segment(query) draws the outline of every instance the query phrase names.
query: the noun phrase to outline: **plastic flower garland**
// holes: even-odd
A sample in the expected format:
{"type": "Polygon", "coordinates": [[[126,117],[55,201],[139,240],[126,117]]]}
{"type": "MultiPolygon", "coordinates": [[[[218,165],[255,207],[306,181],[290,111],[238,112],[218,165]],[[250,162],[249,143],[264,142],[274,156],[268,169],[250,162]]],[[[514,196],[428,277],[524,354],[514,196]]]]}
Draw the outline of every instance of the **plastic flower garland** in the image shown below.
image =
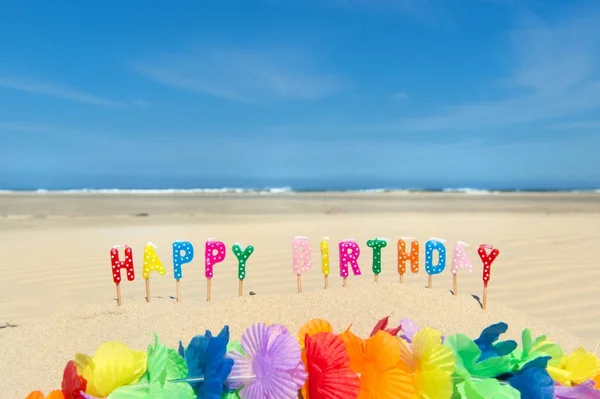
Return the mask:
{"type": "Polygon", "coordinates": [[[287,399],[299,397],[306,399],[415,399],[485,399],[489,398],[510,399],[600,399],[600,360],[597,355],[580,348],[567,355],[560,347],[541,336],[534,339],[529,329],[523,330],[520,345],[513,340],[499,341],[500,337],[509,327],[504,323],[497,323],[483,330],[479,337],[472,339],[463,334],[455,334],[444,338],[439,331],[427,327],[419,329],[411,319],[403,319],[399,326],[389,328],[387,316],[377,323],[370,336],[364,339],[355,335],[350,327],[338,335],[326,320],[314,319],[301,326],[297,337],[281,325],[254,324],[245,331],[240,342],[229,341],[229,330],[226,325],[216,337],[209,331],[194,337],[185,348],[181,342],[177,351],[159,343],[158,336],[145,352],[133,350],[118,342],[108,342],[101,345],[93,356],[78,354],[65,366],[61,388],[46,395],[39,391],[32,392],[26,399],[261,399],[287,399]]]}

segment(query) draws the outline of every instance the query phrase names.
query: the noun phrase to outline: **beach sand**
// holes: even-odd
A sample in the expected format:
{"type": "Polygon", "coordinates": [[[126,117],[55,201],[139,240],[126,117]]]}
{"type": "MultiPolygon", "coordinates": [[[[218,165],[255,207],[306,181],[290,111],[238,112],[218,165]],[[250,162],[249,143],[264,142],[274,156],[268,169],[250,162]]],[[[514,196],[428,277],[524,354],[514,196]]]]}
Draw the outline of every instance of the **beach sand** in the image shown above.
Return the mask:
{"type": "Polygon", "coordinates": [[[137,349],[146,349],[156,330],[161,340],[172,346],[210,328],[214,333],[228,323],[234,340],[239,338],[244,329],[255,322],[283,323],[293,331],[313,317],[327,318],[339,332],[352,323],[354,331],[366,337],[379,318],[390,315],[392,324],[407,316],[441,330],[446,335],[460,331],[475,337],[488,324],[504,320],[510,325],[507,337],[519,339],[522,328],[531,327],[570,350],[581,345],[593,350],[600,337],[600,229],[600,194],[512,194],[480,195],[420,193],[312,194],[213,194],[128,195],[106,194],[0,194],[0,323],[15,326],[0,329],[0,390],[3,398],[21,398],[34,389],[59,388],[64,364],[77,352],[92,354],[97,346],[106,340],[119,340],[137,349]],[[428,290],[421,247],[421,273],[405,275],[405,284],[400,286],[396,265],[396,240],[402,236],[416,237],[422,244],[431,236],[447,239],[449,264],[452,250],[457,239],[469,243],[468,253],[474,265],[474,272],[459,271],[459,297],[452,297],[452,277],[448,269],[433,279],[434,290],[428,290]],[[133,248],[137,280],[122,283],[124,306],[117,307],[109,260],[109,249],[116,244],[128,244],[133,248]],[[360,244],[362,276],[350,276],[345,290],[337,269],[337,241],[352,237],[360,244]],[[303,293],[297,294],[296,278],[291,269],[291,239],[298,234],[311,239],[313,269],[302,277],[303,293]],[[194,262],[183,266],[182,303],[176,304],[170,245],[177,239],[192,241],[196,250],[194,262]],[[204,242],[211,237],[224,241],[229,249],[226,260],[215,267],[211,302],[207,304],[203,262],[204,242]],[[486,313],[472,295],[482,296],[481,263],[475,251],[480,243],[489,243],[500,249],[500,255],[493,265],[486,313]],[[146,242],[153,241],[168,275],[151,274],[151,303],[145,303],[145,286],[141,274],[141,258],[146,242]],[[248,263],[243,298],[238,298],[237,262],[230,249],[235,242],[256,247],[248,263]],[[364,243],[376,237],[392,240],[382,253],[382,272],[377,285],[373,282],[371,250],[364,243]],[[329,290],[324,290],[318,243],[323,236],[330,237],[332,264],[329,290]]]}

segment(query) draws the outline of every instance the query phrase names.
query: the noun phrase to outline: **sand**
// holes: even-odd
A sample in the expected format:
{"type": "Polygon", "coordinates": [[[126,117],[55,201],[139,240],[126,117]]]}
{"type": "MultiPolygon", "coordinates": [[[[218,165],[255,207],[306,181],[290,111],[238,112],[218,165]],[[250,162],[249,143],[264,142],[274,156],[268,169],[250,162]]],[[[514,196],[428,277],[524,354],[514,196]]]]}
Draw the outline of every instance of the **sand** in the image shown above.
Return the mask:
{"type": "Polygon", "coordinates": [[[530,327],[537,333],[543,333],[569,350],[581,345],[592,350],[600,339],[599,251],[600,195],[588,194],[503,194],[493,195],[377,193],[371,194],[319,193],[271,195],[196,195],[0,194],[0,324],[14,325],[0,330],[0,390],[3,398],[21,398],[34,389],[59,388],[63,365],[78,351],[90,354],[105,340],[120,340],[137,349],[146,349],[155,330],[166,344],[174,345],[208,329],[216,332],[229,323],[233,339],[239,338],[246,326],[259,321],[283,323],[294,331],[312,317],[328,318],[339,332],[353,322],[353,330],[365,337],[379,318],[390,315],[393,323],[406,316],[447,333],[463,332],[475,337],[488,324],[504,320],[511,326],[507,337],[518,339],[523,328],[530,327]],[[434,290],[426,290],[427,274],[407,274],[404,285],[398,284],[395,244],[383,250],[379,285],[373,282],[370,251],[364,244],[368,238],[383,237],[396,241],[400,236],[413,236],[424,242],[430,237],[446,238],[449,248],[459,239],[471,244],[468,252],[475,266],[474,273],[459,272],[459,297],[451,296],[452,278],[448,270],[433,279],[434,290]],[[334,245],[343,238],[355,238],[361,245],[362,276],[350,276],[346,290],[336,272],[337,253],[332,249],[332,273],[329,290],[324,290],[317,242],[326,235],[334,245]],[[206,302],[206,280],[203,274],[203,244],[210,236],[224,241],[229,248],[237,242],[257,248],[248,263],[243,297],[238,299],[237,264],[231,251],[224,262],[215,267],[211,303],[206,302]],[[117,308],[108,255],[111,245],[126,243],[133,247],[137,280],[122,283],[124,305],[117,308]],[[313,270],[303,276],[303,293],[297,294],[296,278],[291,271],[291,238],[297,235],[310,237],[313,248],[313,270]],[[170,245],[179,238],[191,241],[197,250],[194,262],[183,267],[182,303],[176,304],[170,245]],[[474,295],[481,296],[481,266],[475,250],[483,242],[497,246],[502,253],[493,265],[487,313],[482,311],[474,295]],[[151,275],[151,303],[145,303],[145,287],[140,270],[143,247],[149,241],[155,243],[168,275],[151,275]]]}

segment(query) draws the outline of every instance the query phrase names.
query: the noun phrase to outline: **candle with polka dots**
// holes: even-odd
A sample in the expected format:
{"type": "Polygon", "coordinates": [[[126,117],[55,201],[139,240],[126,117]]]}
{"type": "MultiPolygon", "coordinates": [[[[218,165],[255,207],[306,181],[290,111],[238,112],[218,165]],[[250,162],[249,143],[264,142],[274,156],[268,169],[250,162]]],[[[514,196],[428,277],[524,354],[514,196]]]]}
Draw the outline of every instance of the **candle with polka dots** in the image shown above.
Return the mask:
{"type": "Polygon", "coordinates": [[[121,280],[121,269],[125,269],[128,281],[135,281],[135,272],[133,262],[133,251],[128,245],[116,245],[111,248],[110,253],[113,282],[115,283],[117,292],[117,305],[121,307],[122,301],[120,286],[121,280]],[[120,260],[118,248],[124,248],[124,260],[120,260]]]}
{"type": "Polygon", "coordinates": [[[174,277],[176,281],[176,296],[177,302],[181,302],[180,281],[182,278],[182,265],[189,263],[193,260],[194,256],[194,248],[192,244],[188,241],[176,240],[172,245],[173,266],[174,272],[174,277]]]}
{"type": "Polygon", "coordinates": [[[146,301],[150,303],[150,271],[156,271],[161,275],[165,275],[166,271],[163,266],[156,252],[156,247],[153,243],[149,242],[144,249],[144,254],[142,274],[146,284],[146,301]]]}
{"type": "Polygon", "coordinates": [[[322,273],[324,276],[324,288],[327,289],[328,287],[328,277],[330,273],[330,269],[329,246],[329,237],[324,237],[320,243],[321,257],[322,273]]]}
{"type": "Polygon", "coordinates": [[[237,243],[232,246],[232,250],[238,261],[238,276],[239,284],[238,295],[241,296],[243,295],[243,282],[246,276],[246,264],[250,256],[254,251],[254,247],[251,245],[249,245],[243,250],[241,244],[237,243]]]}
{"type": "Polygon", "coordinates": [[[411,265],[411,269],[412,273],[419,273],[419,242],[411,237],[403,237],[397,242],[398,258],[398,272],[400,276],[400,283],[402,284],[404,281],[404,275],[406,271],[406,262],[410,261],[411,265]],[[411,242],[411,251],[409,252],[406,251],[407,242],[411,242]]]}
{"type": "Polygon", "coordinates": [[[425,265],[426,272],[428,275],[428,288],[433,288],[433,275],[442,273],[445,268],[446,262],[446,248],[444,244],[445,240],[437,238],[431,238],[426,242],[425,265]],[[438,258],[436,264],[434,264],[434,251],[437,251],[438,258]]]}
{"type": "Polygon", "coordinates": [[[226,255],[226,247],[224,243],[211,238],[205,244],[205,276],[207,280],[207,301],[211,301],[211,285],[212,279],[214,275],[214,265],[221,262],[225,259],[226,255]]]}
{"type": "Polygon", "coordinates": [[[354,275],[357,276],[361,275],[362,273],[357,261],[360,255],[360,248],[358,244],[352,239],[344,239],[339,244],[339,253],[340,271],[340,275],[343,279],[343,286],[346,287],[347,285],[347,278],[349,274],[349,264],[351,268],[354,275]]]}
{"type": "Polygon", "coordinates": [[[492,264],[499,255],[499,250],[491,245],[489,244],[481,244],[478,250],[478,254],[483,264],[483,283],[484,287],[483,292],[483,300],[482,307],[485,311],[487,307],[487,291],[488,285],[491,275],[491,268],[492,264]],[[491,250],[488,254],[487,250],[491,250]]]}
{"type": "Polygon", "coordinates": [[[453,276],[453,295],[456,296],[458,291],[458,269],[461,268],[467,269],[470,272],[472,272],[472,264],[466,252],[467,243],[460,241],[458,241],[455,245],[453,252],[451,267],[451,272],[453,276]]]}
{"type": "Polygon", "coordinates": [[[310,243],[308,237],[297,236],[292,239],[292,260],[293,272],[297,277],[297,283],[298,293],[302,293],[302,274],[308,271],[312,268],[311,253],[310,243]]]}
{"type": "Polygon", "coordinates": [[[367,246],[373,249],[373,257],[372,270],[374,274],[374,281],[378,283],[378,276],[381,272],[381,250],[387,246],[387,239],[380,239],[376,238],[373,240],[367,240],[367,246]]]}

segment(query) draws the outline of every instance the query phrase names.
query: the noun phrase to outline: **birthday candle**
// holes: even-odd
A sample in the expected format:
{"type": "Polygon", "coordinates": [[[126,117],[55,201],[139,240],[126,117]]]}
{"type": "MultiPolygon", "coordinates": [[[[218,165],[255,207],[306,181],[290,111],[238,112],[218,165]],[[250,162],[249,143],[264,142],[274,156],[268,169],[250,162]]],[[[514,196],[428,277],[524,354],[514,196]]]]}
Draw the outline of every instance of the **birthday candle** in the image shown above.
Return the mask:
{"type": "Polygon", "coordinates": [[[330,268],[329,249],[328,238],[324,237],[321,242],[320,245],[321,252],[322,274],[327,277],[330,273],[330,268]]]}
{"type": "Polygon", "coordinates": [[[174,278],[179,281],[182,277],[182,265],[189,263],[193,260],[194,256],[194,250],[193,246],[190,242],[186,241],[178,241],[173,242],[172,246],[173,252],[173,260],[174,278]]]}
{"type": "Polygon", "coordinates": [[[237,243],[233,245],[232,250],[238,261],[238,280],[244,280],[246,276],[246,263],[251,254],[254,252],[254,248],[252,245],[248,245],[245,249],[242,250],[241,244],[237,243]]]}
{"type": "Polygon", "coordinates": [[[499,254],[499,250],[488,244],[481,244],[478,250],[478,254],[483,263],[483,282],[485,287],[487,287],[489,281],[491,276],[491,266],[492,264],[499,254]],[[492,250],[489,254],[486,251],[486,249],[492,250]]]}
{"type": "Polygon", "coordinates": [[[367,246],[373,248],[373,261],[372,268],[373,272],[377,277],[381,272],[381,249],[387,247],[387,239],[380,239],[376,238],[376,239],[367,241],[367,246]]]}
{"type": "Polygon", "coordinates": [[[470,272],[472,272],[472,263],[468,256],[466,252],[465,246],[469,245],[461,241],[458,241],[454,247],[452,260],[451,267],[451,274],[457,274],[459,268],[466,268],[470,272]]]}
{"type": "Polygon", "coordinates": [[[445,268],[446,260],[446,249],[443,243],[444,240],[432,238],[426,242],[426,247],[425,266],[427,274],[432,275],[440,274],[445,268]],[[436,265],[433,264],[433,253],[434,249],[438,251],[438,261],[436,265]]]}
{"type": "Polygon", "coordinates": [[[311,260],[311,252],[309,240],[305,237],[297,236],[292,240],[293,256],[293,272],[298,276],[311,269],[312,265],[311,260]]]}
{"type": "Polygon", "coordinates": [[[213,239],[209,239],[205,244],[205,276],[208,280],[213,278],[214,274],[213,266],[218,263],[222,262],[225,258],[226,254],[226,248],[224,243],[220,241],[216,241],[213,239]]]}
{"type": "Polygon", "coordinates": [[[112,269],[113,280],[115,284],[120,284],[121,280],[121,269],[125,268],[126,272],[127,278],[130,282],[135,280],[135,272],[133,262],[133,251],[129,246],[125,245],[116,245],[111,248],[110,253],[112,269]],[[118,248],[124,247],[125,260],[121,261],[119,255],[118,248]]]}
{"type": "Polygon", "coordinates": [[[165,275],[166,271],[161,262],[155,251],[156,247],[153,243],[148,243],[144,250],[144,255],[142,275],[145,280],[149,279],[150,271],[157,271],[161,275],[165,275]]]}
{"type": "Polygon", "coordinates": [[[340,270],[340,277],[347,278],[349,273],[348,265],[349,263],[355,276],[361,275],[361,271],[359,266],[357,260],[360,254],[360,249],[357,243],[352,239],[344,239],[339,244],[340,270]]]}
{"type": "Polygon", "coordinates": [[[397,242],[398,248],[398,273],[402,276],[406,271],[406,262],[409,261],[411,262],[411,271],[414,273],[418,273],[419,269],[419,243],[416,239],[411,242],[411,249],[410,253],[406,253],[406,244],[407,240],[412,240],[412,238],[402,238],[397,242]]]}

